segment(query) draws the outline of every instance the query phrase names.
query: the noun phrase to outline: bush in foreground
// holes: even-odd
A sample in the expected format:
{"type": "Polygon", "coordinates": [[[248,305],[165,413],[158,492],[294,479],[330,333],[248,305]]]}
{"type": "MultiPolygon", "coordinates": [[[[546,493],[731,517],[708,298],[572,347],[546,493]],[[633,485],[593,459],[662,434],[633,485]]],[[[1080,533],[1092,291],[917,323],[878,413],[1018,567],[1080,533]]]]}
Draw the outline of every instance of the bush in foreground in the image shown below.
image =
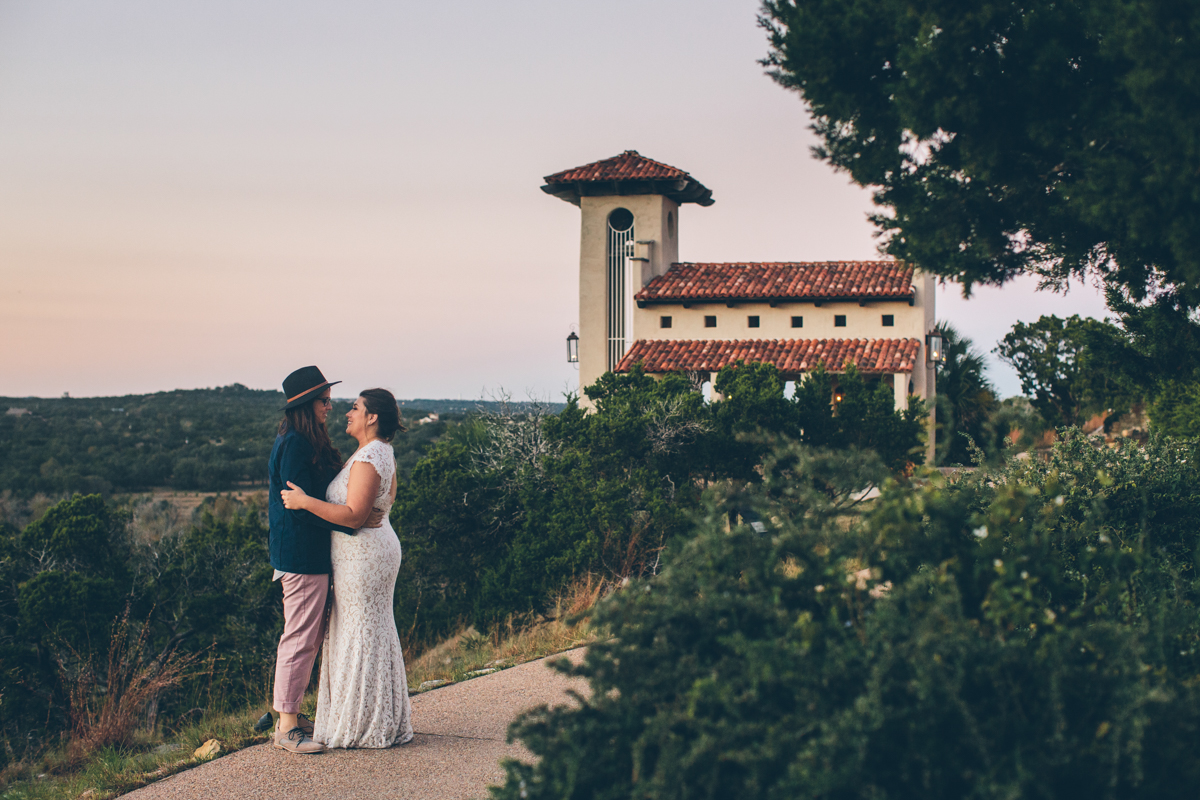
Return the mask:
{"type": "Polygon", "coordinates": [[[748,498],[714,499],[694,538],[682,545],[661,574],[601,602],[595,617],[614,637],[592,647],[577,673],[589,679],[593,693],[579,708],[534,711],[513,729],[540,761],[535,765],[512,762],[495,798],[771,798],[1160,797],[1189,795],[1200,776],[1200,759],[1192,746],[1200,729],[1200,698],[1197,694],[1196,532],[1186,520],[1200,517],[1197,454],[1193,446],[1156,440],[1145,450],[1094,451],[1079,436],[1068,436],[1048,465],[1017,464],[988,479],[915,491],[889,490],[862,524],[851,526],[810,478],[819,463],[797,450],[768,462],[764,485],[748,498]],[[726,532],[724,509],[732,502],[757,504],[760,517],[774,521],[765,536],[742,526],[726,532]]]}

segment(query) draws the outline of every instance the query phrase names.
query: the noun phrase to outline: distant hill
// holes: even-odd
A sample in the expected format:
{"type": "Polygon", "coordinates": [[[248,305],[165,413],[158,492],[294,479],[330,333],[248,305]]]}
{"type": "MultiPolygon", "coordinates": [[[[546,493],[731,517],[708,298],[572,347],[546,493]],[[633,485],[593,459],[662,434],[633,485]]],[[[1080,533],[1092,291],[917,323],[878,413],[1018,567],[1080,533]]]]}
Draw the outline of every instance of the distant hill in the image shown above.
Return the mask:
{"type": "MultiPolygon", "coordinates": [[[[236,384],[227,387],[93,398],[0,398],[0,490],[27,497],[37,493],[52,495],[76,492],[124,493],[162,487],[201,491],[222,491],[264,483],[266,464],[284,403],[282,392],[252,389],[236,384]]],[[[399,401],[410,430],[393,441],[401,476],[406,476],[424,450],[466,415],[481,410],[495,410],[500,404],[487,401],[419,399],[399,401]],[[436,424],[411,424],[432,412],[440,415],[436,424]]],[[[344,457],[357,447],[339,422],[352,400],[338,399],[331,414],[329,430],[344,457]]],[[[556,411],[565,405],[546,404],[556,411]]]]}
{"type": "MultiPolygon", "coordinates": [[[[503,404],[496,401],[472,400],[430,399],[397,400],[406,418],[410,415],[410,409],[440,414],[468,414],[480,411],[494,412],[500,409],[503,404]]],[[[539,404],[553,413],[558,413],[566,407],[565,403],[544,402],[539,404]]],[[[520,411],[534,404],[529,401],[509,403],[510,408],[520,411]]]]}

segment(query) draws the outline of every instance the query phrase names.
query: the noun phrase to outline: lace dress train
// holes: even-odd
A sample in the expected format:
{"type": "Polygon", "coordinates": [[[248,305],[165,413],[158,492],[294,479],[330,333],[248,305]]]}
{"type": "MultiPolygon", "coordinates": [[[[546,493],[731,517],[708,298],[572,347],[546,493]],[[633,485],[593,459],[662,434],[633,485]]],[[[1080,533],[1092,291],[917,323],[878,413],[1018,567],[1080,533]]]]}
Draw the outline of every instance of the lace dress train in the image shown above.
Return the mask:
{"type": "MultiPolygon", "coordinates": [[[[401,545],[386,516],[379,528],[362,528],[354,535],[332,533],[333,601],[322,657],[314,738],[330,748],[384,748],[407,742],[413,737],[406,673],[393,611],[394,590],[401,559],[401,545]]],[[[391,445],[373,440],[355,453],[327,489],[327,502],[345,504],[351,466],[359,460],[370,464],[380,476],[380,492],[375,506],[387,509],[395,464],[391,445]]]]}

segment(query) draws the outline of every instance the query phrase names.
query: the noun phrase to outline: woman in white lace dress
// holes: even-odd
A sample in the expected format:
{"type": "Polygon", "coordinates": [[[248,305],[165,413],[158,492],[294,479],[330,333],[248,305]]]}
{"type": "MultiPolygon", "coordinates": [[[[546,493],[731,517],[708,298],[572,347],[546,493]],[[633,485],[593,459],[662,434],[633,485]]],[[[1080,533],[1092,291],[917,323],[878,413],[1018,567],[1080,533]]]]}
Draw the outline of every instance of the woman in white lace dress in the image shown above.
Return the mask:
{"type": "Polygon", "coordinates": [[[325,501],[307,496],[298,486],[282,492],[286,507],[306,510],[335,524],[357,528],[353,536],[334,531],[331,550],[333,582],[331,612],[322,655],[318,701],[313,738],[331,748],[384,748],[407,742],[413,737],[406,674],[393,612],[394,589],[401,560],[401,546],[386,513],[379,528],[361,528],[373,506],[389,510],[395,495],[395,461],[390,439],[401,428],[397,404],[391,393],[378,388],[362,392],[347,415],[347,431],[360,445],[328,487],[325,501]]]}

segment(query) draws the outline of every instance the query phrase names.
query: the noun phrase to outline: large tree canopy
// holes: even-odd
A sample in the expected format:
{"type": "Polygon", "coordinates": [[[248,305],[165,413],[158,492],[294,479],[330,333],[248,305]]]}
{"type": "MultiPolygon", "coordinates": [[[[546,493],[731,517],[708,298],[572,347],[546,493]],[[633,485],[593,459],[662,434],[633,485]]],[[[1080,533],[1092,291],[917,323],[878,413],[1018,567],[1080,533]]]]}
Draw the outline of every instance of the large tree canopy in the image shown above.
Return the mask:
{"type": "Polygon", "coordinates": [[[1195,0],[1039,0],[962,3],[951,0],[763,0],[761,22],[770,35],[771,52],[764,62],[777,82],[800,92],[816,118],[814,128],[824,142],[816,154],[876,191],[876,201],[886,209],[874,219],[887,235],[887,252],[965,284],[999,284],[1025,270],[1058,282],[1093,269],[1140,300],[1149,286],[1175,285],[1191,307],[1200,306],[1200,3],[1195,0]]]}

